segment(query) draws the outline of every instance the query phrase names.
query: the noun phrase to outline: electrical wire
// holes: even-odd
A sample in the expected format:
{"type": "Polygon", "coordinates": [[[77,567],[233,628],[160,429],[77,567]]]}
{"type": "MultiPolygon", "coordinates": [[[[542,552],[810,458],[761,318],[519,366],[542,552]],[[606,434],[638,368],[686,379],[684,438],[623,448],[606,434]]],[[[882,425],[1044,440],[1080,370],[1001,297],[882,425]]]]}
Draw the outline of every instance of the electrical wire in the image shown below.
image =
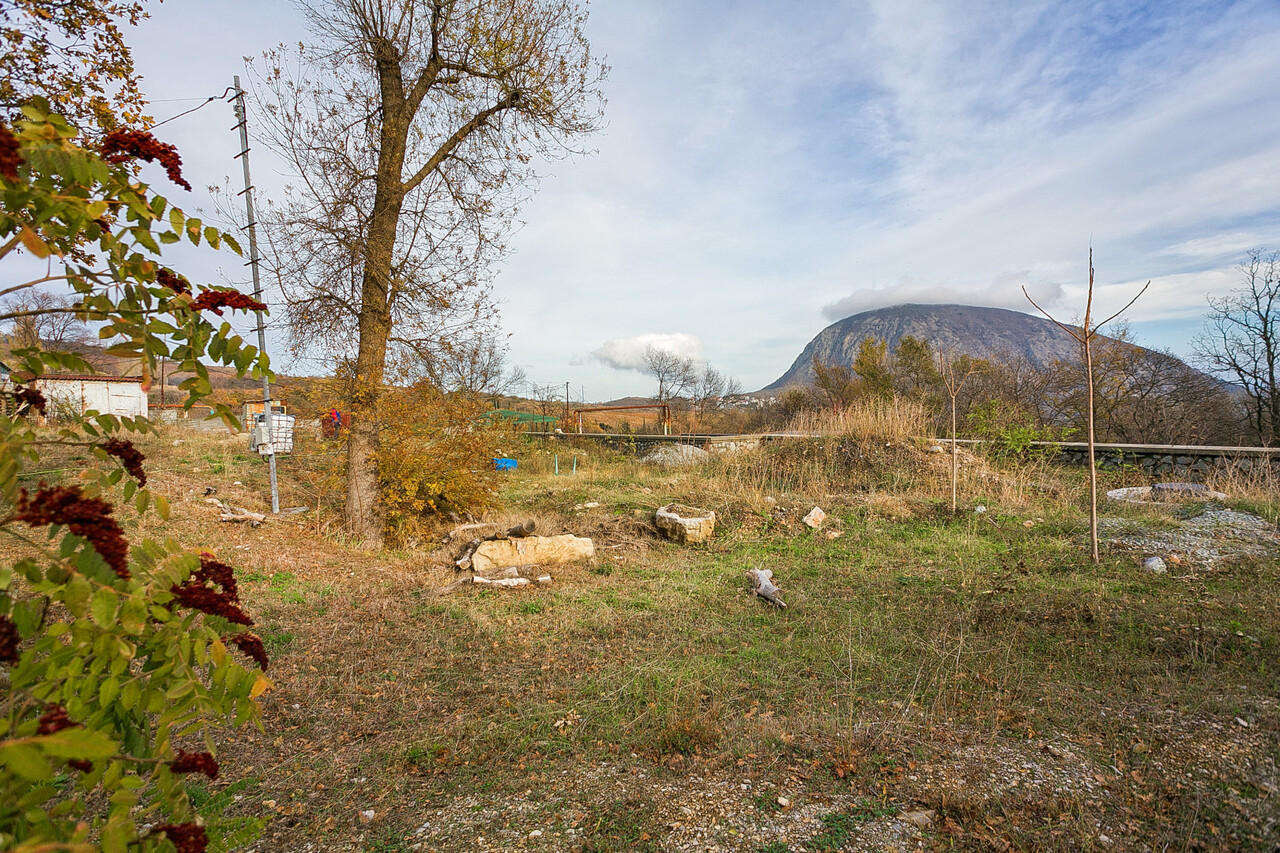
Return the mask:
{"type": "MultiPolygon", "coordinates": [[[[150,131],[160,126],[192,113],[215,101],[227,99],[229,94],[233,94],[236,90],[232,87],[227,87],[222,94],[208,97],[201,103],[192,108],[151,125],[146,130],[150,131]]],[[[182,99],[168,99],[171,101],[184,101],[197,100],[193,98],[186,98],[182,99]]]]}

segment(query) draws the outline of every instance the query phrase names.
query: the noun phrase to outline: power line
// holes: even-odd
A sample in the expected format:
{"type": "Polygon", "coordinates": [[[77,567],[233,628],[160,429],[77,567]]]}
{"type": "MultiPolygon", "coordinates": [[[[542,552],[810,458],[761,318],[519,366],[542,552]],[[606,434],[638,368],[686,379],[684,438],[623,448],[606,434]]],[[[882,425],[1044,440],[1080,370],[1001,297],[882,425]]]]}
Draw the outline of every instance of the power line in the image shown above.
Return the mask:
{"type": "MultiPolygon", "coordinates": [[[[222,94],[207,97],[203,102],[192,108],[156,123],[145,129],[148,130],[153,130],[158,127],[194,112],[215,101],[227,99],[228,93],[234,93],[235,91],[232,87],[228,87],[222,94]]],[[[185,98],[181,99],[167,99],[170,101],[185,101],[198,100],[195,98],[185,98]]]]}

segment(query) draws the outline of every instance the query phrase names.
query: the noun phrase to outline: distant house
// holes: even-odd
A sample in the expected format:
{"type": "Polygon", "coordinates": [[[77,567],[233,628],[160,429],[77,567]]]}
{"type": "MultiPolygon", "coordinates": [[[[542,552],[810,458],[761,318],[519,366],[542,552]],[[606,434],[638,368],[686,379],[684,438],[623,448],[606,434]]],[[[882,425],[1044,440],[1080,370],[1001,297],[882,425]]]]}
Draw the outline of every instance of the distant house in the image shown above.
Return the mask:
{"type": "Polygon", "coordinates": [[[145,417],[148,413],[148,399],[140,377],[122,377],[94,374],[78,375],[56,375],[42,377],[35,382],[48,403],[50,416],[68,410],[78,415],[90,410],[105,414],[128,417],[145,417]]]}

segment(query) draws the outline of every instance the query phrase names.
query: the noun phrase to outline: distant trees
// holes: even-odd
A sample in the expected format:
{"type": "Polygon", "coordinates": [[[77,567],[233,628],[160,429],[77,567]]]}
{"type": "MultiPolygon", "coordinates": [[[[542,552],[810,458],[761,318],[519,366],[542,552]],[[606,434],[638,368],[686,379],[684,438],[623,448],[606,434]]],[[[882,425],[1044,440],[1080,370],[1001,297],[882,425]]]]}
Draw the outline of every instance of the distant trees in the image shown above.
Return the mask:
{"type": "MultiPolygon", "coordinates": [[[[830,364],[813,359],[814,383],[801,395],[789,394],[775,404],[775,420],[785,420],[802,407],[840,409],[866,398],[892,396],[924,402],[937,416],[933,427],[938,436],[950,431],[953,401],[959,435],[990,440],[1007,452],[1021,452],[1033,441],[1087,435],[1087,382],[1082,362],[1059,360],[1042,367],[1020,353],[997,352],[983,358],[949,352],[940,360],[929,341],[905,335],[892,350],[880,339],[863,340],[853,365],[830,364]],[[968,377],[949,389],[947,371],[954,377],[968,377]]],[[[1220,383],[1172,355],[1135,345],[1127,326],[1120,325],[1111,337],[1095,336],[1091,341],[1095,395],[1095,428],[1097,441],[1175,444],[1231,443],[1239,439],[1230,392],[1220,383]]]]}
{"type": "Polygon", "coordinates": [[[737,379],[721,372],[709,364],[700,363],[690,356],[682,356],[664,348],[648,345],[643,357],[646,372],[657,382],[655,401],[670,405],[678,411],[686,405],[692,416],[691,427],[695,429],[711,408],[723,402],[725,398],[742,392],[737,379]]]}
{"type": "MultiPolygon", "coordinates": [[[[1094,347],[1095,420],[1098,434],[1108,441],[1132,443],[1183,444],[1231,442],[1235,436],[1230,395],[1219,382],[1170,354],[1133,345],[1128,328],[1121,326],[1111,337],[1098,339],[1094,347]]],[[[1060,364],[1050,372],[1051,380],[1045,394],[1059,412],[1059,419],[1083,431],[1083,387],[1079,364],[1060,364]]]]}
{"type": "Polygon", "coordinates": [[[1258,442],[1268,446],[1280,444],[1280,253],[1254,250],[1238,268],[1243,278],[1243,286],[1222,298],[1208,297],[1210,312],[1205,328],[1195,343],[1197,353],[1206,369],[1239,385],[1246,398],[1245,414],[1249,430],[1258,442]]]}
{"type": "Polygon", "coordinates": [[[8,321],[7,342],[11,349],[26,348],[75,349],[95,340],[88,326],[78,314],[79,301],[71,297],[33,288],[12,295],[0,302],[0,322],[8,321]]]}

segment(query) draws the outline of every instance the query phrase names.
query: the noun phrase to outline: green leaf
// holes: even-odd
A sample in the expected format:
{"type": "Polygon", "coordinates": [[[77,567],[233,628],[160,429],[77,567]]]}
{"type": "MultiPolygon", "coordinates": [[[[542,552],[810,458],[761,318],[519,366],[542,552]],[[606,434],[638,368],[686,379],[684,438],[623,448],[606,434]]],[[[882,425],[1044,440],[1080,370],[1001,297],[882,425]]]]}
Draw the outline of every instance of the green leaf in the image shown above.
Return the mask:
{"type": "Polygon", "coordinates": [[[164,496],[156,495],[154,499],[156,510],[162,520],[168,520],[170,512],[169,502],[164,496]]]}
{"type": "Polygon", "coordinates": [[[135,829],[132,818],[126,813],[113,815],[108,821],[101,834],[100,843],[103,853],[128,853],[135,836],[135,829]]]}
{"type": "Polygon", "coordinates": [[[76,574],[68,583],[64,589],[63,602],[69,611],[77,618],[82,618],[88,613],[90,599],[92,595],[92,588],[89,582],[82,575],[76,574]]]}
{"type": "Polygon", "coordinates": [[[120,623],[127,634],[134,635],[140,634],[144,630],[148,613],[147,602],[141,596],[135,595],[128,598],[124,601],[120,614],[120,623]]]}
{"type": "Polygon", "coordinates": [[[16,775],[32,781],[46,781],[52,777],[51,769],[41,750],[30,743],[19,743],[0,748],[0,763],[7,767],[16,775]]]}
{"type": "Polygon", "coordinates": [[[61,758],[78,759],[103,759],[116,754],[117,747],[114,741],[104,732],[92,729],[79,727],[66,729],[36,740],[46,754],[61,758]]]}
{"type": "Polygon", "coordinates": [[[142,689],[136,680],[130,680],[124,684],[120,692],[120,704],[127,710],[133,710],[136,706],[142,689]]]}
{"type": "Polygon", "coordinates": [[[117,606],[117,595],[115,591],[109,588],[104,587],[97,590],[92,597],[91,608],[91,615],[95,623],[104,628],[112,627],[114,625],[117,606]]]}

